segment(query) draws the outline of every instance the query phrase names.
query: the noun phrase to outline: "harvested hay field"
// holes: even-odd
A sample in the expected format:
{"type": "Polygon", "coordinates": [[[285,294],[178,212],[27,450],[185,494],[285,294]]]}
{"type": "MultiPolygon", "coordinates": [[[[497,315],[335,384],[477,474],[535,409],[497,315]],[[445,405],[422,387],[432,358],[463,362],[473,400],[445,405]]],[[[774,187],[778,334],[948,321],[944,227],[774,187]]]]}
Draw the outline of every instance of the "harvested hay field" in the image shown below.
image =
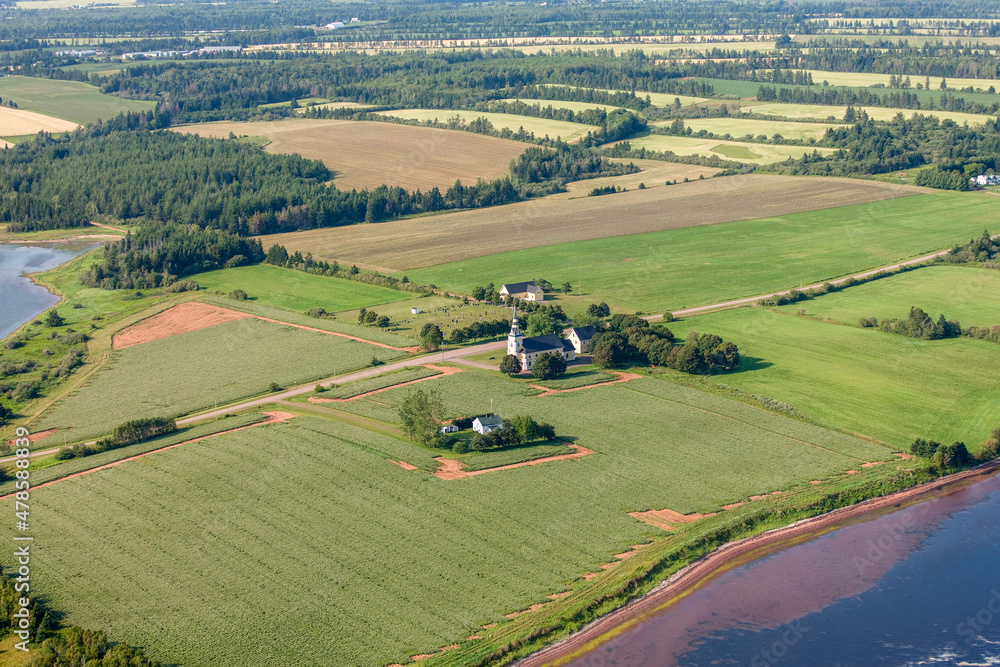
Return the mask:
{"type": "Polygon", "coordinates": [[[33,134],[43,131],[48,132],[62,132],[71,131],[79,127],[76,123],[29,111],[4,107],[0,107],[0,125],[3,129],[4,136],[13,136],[33,134]]]}
{"type": "Polygon", "coordinates": [[[252,317],[252,315],[196,302],[190,302],[177,305],[133,325],[114,335],[113,340],[113,348],[117,350],[181,334],[206,328],[234,320],[252,317]]]}
{"type": "Polygon", "coordinates": [[[789,214],[890,199],[925,192],[919,188],[861,180],[757,175],[747,175],[705,180],[597,197],[560,198],[552,197],[493,208],[375,224],[313,230],[260,237],[266,249],[277,242],[291,251],[311,252],[315,257],[387,271],[411,269],[464,259],[579,240],[604,238],[789,214]]]}
{"type": "Polygon", "coordinates": [[[306,158],[322,160],[334,174],[334,185],[343,190],[373,188],[383,184],[411,189],[449,188],[458,180],[471,185],[479,178],[490,180],[506,173],[510,161],[524,152],[528,144],[458,131],[377,122],[317,119],[288,119],[268,122],[223,122],[181,126],[177,131],[204,136],[224,138],[230,134],[266,137],[272,142],[264,149],[272,153],[296,153],[306,158]]]}
{"type": "Polygon", "coordinates": [[[563,198],[574,198],[585,196],[595,188],[613,185],[630,190],[637,189],[641,183],[647,188],[662,186],[668,181],[680,183],[686,180],[698,180],[701,175],[707,178],[721,171],[715,168],[654,160],[612,158],[611,161],[636,164],[642,171],[632,174],[576,181],[567,184],[565,192],[553,196],[563,198]]]}

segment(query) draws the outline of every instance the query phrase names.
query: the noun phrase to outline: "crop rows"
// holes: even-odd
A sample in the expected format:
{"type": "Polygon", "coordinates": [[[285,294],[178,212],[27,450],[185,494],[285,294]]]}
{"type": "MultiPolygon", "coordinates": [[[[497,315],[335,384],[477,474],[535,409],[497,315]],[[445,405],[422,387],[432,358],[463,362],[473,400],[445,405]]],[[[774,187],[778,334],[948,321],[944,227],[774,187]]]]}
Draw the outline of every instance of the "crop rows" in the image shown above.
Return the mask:
{"type": "Polygon", "coordinates": [[[435,376],[441,372],[422,367],[414,367],[353,382],[328,389],[320,395],[324,398],[349,398],[370,392],[419,379],[435,376]]]}

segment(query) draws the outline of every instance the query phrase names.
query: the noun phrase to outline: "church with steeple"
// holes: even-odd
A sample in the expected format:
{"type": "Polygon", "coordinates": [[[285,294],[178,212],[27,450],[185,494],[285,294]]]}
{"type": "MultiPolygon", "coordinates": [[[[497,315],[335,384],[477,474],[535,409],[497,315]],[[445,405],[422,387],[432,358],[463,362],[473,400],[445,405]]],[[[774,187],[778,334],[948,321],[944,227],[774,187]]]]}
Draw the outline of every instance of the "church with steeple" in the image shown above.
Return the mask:
{"type": "Polygon", "coordinates": [[[517,310],[515,305],[512,327],[508,336],[507,353],[518,358],[521,364],[522,370],[530,370],[540,354],[547,353],[558,354],[567,362],[575,360],[576,351],[572,342],[564,340],[555,334],[549,334],[544,336],[524,337],[521,333],[518,325],[517,310]]]}

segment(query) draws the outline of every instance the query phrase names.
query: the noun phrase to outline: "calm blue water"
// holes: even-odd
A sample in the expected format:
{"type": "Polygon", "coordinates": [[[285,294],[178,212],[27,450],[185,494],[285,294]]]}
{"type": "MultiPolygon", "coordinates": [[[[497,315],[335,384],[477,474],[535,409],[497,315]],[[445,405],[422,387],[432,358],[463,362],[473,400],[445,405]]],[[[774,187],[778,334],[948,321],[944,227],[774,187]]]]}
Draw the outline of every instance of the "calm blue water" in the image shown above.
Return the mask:
{"type": "Polygon", "coordinates": [[[88,246],[74,248],[58,247],[36,247],[17,244],[0,244],[0,339],[4,338],[22,325],[58,302],[58,298],[23,276],[22,272],[31,273],[52,269],[85,252],[88,246]]]}
{"type": "Polygon", "coordinates": [[[944,665],[973,666],[1000,665],[1000,475],[979,484],[864,523],[850,525],[812,541],[769,555],[725,574],[662,613],[656,613],[627,632],[570,664],[576,667],[648,667],[724,665],[838,667],[944,665]]]}

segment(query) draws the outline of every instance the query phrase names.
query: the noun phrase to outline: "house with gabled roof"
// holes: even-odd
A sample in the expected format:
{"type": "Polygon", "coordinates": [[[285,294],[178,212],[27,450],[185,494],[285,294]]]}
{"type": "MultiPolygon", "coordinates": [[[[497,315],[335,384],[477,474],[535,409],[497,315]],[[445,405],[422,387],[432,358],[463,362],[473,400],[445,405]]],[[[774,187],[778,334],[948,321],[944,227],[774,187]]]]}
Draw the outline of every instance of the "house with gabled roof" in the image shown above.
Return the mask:
{"type": "Polygon", "coordinates": [[[597,332],[594,326],[589,325],[582,327],[575,327],[569,330],[567,338],[569,342],[573,345],[576,354],[583,354],[589,351],[592,340],[597,332]]]}
{"type": "Polygon", "coordinates": [[[500,297],[510,297],[521,300],[530,301],[544,301],[544,291],[532,281],[523,282],[508,284],[504,284],[499,292],[500,297]]]}
{"type": "Polygon", "coordinates": [[[473,422],[472,428],[476,433],[485,434],[497,429],[502,428],[503,424],[502,418],[494,415],[487,415],[485,416],[477,417],[473,422]]]}
{"type": "Polygon", "coordinates": [[[559,354],[566,362],[575,360],[576,351],[572,342],[560,338],[555,334],[548,334],[543,336],[525,337],[520,333],[515,306],[511,330],[508,336],[507,353],[518,358],[521,364],[522,370],[530,370],[539,356],[544,353],[559,354]]]}

